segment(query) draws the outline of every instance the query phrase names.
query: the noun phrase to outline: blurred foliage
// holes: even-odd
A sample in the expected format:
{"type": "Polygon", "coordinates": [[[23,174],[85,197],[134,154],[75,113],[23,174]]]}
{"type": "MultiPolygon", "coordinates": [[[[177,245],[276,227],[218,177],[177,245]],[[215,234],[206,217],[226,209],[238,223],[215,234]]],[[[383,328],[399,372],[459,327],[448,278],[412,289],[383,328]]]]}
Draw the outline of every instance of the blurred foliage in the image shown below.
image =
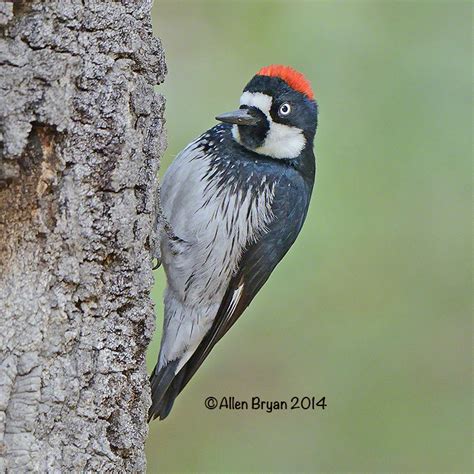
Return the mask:
{"type": "MultiPolygon", "coordinates": [[[[315,192],[303,233],[248,310],[216,348],[178,400],[168,420],[151,424],[147,449],[149,472],[215,471],[294,472],[471,471],[472,406],[471,321],[472,294],[471,243],[471,3],[416,1],[154,1],[155,32],[164,42],[169,70],[166,83],[157,89],[167,97],[166,113],[169,142],[163,170],[186,144],[215,123],[214,115],[235,108],[242,89],[259,67],[273,63],[289,64],[305,73],[312,82],[320,107],[320,123],[317,136],[318,174],[315,192]],[[270,400],[288,399],[294,395],[326,395],[326,411],[274,412],[207,411],[202,403],[207,395],[231,395],[243,400],[259,395],[270,400]]],[[[149,370],[155,365],[161,332],[164,277],[161,269],[156,272],[157,331],[148,355],[149,370]]]]}

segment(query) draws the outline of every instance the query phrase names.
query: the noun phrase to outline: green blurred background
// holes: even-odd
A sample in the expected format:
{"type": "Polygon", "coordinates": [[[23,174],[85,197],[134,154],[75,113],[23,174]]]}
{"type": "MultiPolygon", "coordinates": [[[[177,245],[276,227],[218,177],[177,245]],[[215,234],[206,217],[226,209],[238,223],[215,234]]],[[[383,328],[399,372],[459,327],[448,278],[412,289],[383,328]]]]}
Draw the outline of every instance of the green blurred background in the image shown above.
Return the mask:
{"type": "MultiPolygon", "coordinates": [[[[166,422],[152,422],[147,447],[149,472],[226,471],[337,472],[423,471],[428,472],[471,471],[472,401],[471,324],[472,294],[471,247],[471,122],[472,7],[470,2],[314,1],[154,1],[154,27],[165,46],[169,71],[165,84],[157,89],[167,97],[166,111],[169,145],[160,174],[187,143],[215,123],[215,114],[235,109],[242,89],[260,67],[273,63],[289,64],[303,72],[312,82],[320,108],[320,123],[317,136],[318,176],[309,215],[299,239],[241,319],[216,348],[180,397],[166,422]],[[326,411],[252,412],[205,410],[203,401],[208,396],[232,395],[245,401],[255,395],[271,400],[287,400],[296,395],[326,396],[326,411]]],[[[156,271],[157,333],[148,354],[149,370],[155,365],[161,332],[164,273],[156,271]]]]}

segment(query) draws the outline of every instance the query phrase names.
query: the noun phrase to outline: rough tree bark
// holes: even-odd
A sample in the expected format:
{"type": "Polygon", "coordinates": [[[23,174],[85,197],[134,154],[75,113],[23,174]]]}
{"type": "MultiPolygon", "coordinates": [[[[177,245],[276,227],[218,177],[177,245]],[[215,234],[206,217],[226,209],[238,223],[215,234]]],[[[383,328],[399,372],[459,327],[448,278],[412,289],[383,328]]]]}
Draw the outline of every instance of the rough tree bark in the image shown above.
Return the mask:
{"type": "Polygon", "coordinates": [[[166,70],[161,44],[152,34],[150,12],[152,0],[91,1],[85,0],[46,1],[20,0],[0,3],[0,401],[0,472],[142,472],[145,468],[144,445],[149,394],[144,355],[154,328],[153,306],[149,294],[152,283],[151,249],[159,157],[164,148],[163,115],[164,99],[153,92],[153,86],[163,81],[166,70]]]}

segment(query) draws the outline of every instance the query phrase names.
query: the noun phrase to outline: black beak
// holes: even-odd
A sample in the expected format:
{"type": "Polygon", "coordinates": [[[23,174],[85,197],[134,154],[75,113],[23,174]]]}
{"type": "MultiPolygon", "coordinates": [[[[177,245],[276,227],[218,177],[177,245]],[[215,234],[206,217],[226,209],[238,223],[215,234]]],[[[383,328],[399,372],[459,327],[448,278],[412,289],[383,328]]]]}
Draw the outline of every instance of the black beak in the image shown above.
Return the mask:
{"type": "Polygon", "coordinates": [[[242,125],[257,125],[260,121],[259,117],[253,114],[251,110],[247,109],[240,109],[235,111],[221,114],[221,115],[214,117],[219,121],[233,124],[242,125]]]}

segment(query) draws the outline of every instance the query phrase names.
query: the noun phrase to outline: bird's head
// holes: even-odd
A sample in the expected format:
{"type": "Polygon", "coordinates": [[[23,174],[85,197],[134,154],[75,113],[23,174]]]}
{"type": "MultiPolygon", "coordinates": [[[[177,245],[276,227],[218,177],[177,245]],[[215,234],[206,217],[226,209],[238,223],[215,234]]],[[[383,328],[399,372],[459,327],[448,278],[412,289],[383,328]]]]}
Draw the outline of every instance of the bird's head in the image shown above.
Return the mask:
{"type": "Polygon", "coordinates": [[[244,147],[257,153],[277,159],[294,159],[299,157],[305,148],[312,147],[317,124],[317,106],[310,83],[303,75],[290,67],[279,65],[271,65],[258,71],[246,86],[240,99],[240,107],[237,111],[221,114],[215,118],[220,121],[233,124],[232,133],[235,140],[244,147]]]}

